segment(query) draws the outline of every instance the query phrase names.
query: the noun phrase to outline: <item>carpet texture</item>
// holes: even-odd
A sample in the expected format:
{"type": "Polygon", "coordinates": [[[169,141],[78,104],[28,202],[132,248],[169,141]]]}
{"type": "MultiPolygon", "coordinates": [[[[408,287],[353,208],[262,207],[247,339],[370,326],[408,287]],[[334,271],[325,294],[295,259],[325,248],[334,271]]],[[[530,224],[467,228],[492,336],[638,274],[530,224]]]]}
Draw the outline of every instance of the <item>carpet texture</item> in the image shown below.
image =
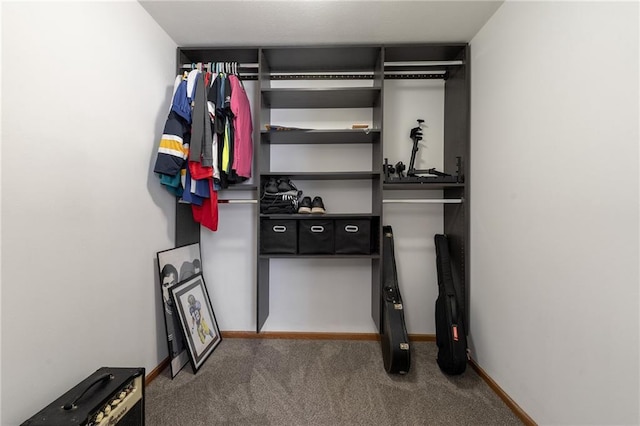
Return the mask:
{"type": "Polygon", "coordinates": [[[146,424],[150,426],[254,425],[522,425],[520,421],[500,399],[469,366],[463,375],[452,377],[442,374],[436,363],[437,348],[434,342],[412,342],[410,373],[404,376],[388,375],[383,368],[380,343],[373,341],[258,339],[224,339],[197,373],[188,365],[172,380],[167,368],[146,389],[146,424]]]}

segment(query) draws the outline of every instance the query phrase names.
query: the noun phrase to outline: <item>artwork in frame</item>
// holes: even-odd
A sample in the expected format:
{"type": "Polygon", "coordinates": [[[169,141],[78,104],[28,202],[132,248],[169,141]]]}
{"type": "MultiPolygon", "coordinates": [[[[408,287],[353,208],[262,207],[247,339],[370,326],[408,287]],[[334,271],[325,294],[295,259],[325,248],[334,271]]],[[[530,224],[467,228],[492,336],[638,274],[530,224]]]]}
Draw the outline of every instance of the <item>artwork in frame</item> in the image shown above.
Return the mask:
{"type": "Polygon", "coordinates": [[[200,247],[199,242],[163,251],[157,253],[162,300],[170,361],[171,375],[173,379],[189,361],[189,357],[178,317],[174,312],[173,300],[170,295],[169,288],[174,285],[197,274],[202,272],[200,247]]]}
{"type": "Polygon", "coordinates": [[[191,363],[196,373],[222,340],[208,293],[202,274],[199,274],[179,283],[170,288],[171,296],[173,300],[177,315],[180,321],[191,363]]]}

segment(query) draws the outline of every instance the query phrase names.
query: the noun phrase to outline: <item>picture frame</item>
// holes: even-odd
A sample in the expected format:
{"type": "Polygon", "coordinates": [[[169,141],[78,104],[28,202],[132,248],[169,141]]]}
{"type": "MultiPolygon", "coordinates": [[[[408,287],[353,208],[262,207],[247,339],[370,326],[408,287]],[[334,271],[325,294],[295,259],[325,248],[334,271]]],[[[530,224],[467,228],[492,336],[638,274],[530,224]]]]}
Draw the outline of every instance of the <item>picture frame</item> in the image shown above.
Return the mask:
{"type": "Polygon", "coordinates": [[[200,273],[169,288],[180,321],[187,348],[194,373],[198,371],[222,340],[208,292],[202,274],[200,273]]]}
{"type": "Polygon", "coordinates": [[[178,317],[174,315],[173,302],[168,288],[197,274],[202,272],[201,252],[199,242],[157,252],[157,257],[165,324],[170,361],[171,377],[174,378],[183,367],[189,363],[189,357],[178,317]]]}

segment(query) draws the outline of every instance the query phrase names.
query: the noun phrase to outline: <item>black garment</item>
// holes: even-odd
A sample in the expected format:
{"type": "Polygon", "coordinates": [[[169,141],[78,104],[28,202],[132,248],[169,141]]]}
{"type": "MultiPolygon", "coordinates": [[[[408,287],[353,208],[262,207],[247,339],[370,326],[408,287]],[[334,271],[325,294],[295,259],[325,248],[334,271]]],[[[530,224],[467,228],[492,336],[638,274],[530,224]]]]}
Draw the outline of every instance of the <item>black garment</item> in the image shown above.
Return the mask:
{"type": "Polygon", "coordinates": [[[234,155],[234,137],[235,131],[233,123],[234,115],[231,109],[231,98],[232,90],[231,86],[225,74],[219,72],[209,90],[207,98],[215,107],[215,119],[213,127],[218,139],[218,167],[220,174],[220,186],[225,190],[229,185],[244,182],[248,178],[239,176],[233,169],[234,155]],[[222,167],[225,138],[225,133],[228,123],[228,130],[227,140],[228,148],[228,161],[229,167],[227,171],[222,167]]]}
{"type": "Polygon", "coordinates": [[[261,213],[280,213],[284,214],[297,213],[298,209],[298,202],[299,198],[302,194],[302,192],[295,189],[290,190],[292,191],[273,193],[263,193],[260,200],[260,209],[261,213]]]}
{"type": "Polygon", "coordinates": [[[199,72],[196,82],[195,104],[192,116],[192,133],[189,156],[189,161],[201,162],[203,167],[213,167],[211,122],[207,104],[207,92],[205,87],[203,74],[199,72]]]}

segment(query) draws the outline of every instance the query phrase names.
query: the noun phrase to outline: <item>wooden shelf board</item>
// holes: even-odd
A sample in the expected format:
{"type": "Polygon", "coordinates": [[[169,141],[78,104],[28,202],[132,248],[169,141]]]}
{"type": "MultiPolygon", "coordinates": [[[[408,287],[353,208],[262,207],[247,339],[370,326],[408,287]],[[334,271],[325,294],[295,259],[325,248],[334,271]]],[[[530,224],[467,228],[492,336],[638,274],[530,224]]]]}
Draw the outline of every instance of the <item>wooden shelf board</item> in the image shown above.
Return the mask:
{"type": "Polygon", "coordinates": [[[380,129],[331,129],[327,130],[317,129],[311,130],[299,130],[261,131],[261,139],[263,143],[278,144],[348,144],[375,143],[379,142],[381,133],[380,129]]]}
{"type": "Polygon", "coordinates": [[[290,254],[260,254],[259,257],[263,259],[284,258],[302,258],[325,259],[377,259],[381,257],[378,253],[369,255],[365,254],[322,254],[312,255],[290,254]]]}
{"type": "Polygon", "coordinates": [[[281,47],[263,48],[264,56],[271,72],[322,72],[359,71],[374,70],[380,54],[380,46],[333,46],[297,47],[281,47]]]}
{"type": "Polygon", "coordinates": [[[253,185],[242,184],[239,184],[235,185],[231,185],[227,188],[220,189],[218,192],[225,191],[253,191],[257,190],[257,185],[253,184],[253,185]]]}
{"type": "Polygon", "coordinates": [[[436,190],[452,188],[464,188],[464,183],[397,183],[393,184],[383,184],[383,191],[404,190],[436,190]]]}
{"type": "Polygon", "coordinates": [[[336,213],[314,214],[275,214],[263,213],[259,215],[261,218],[276,219],[284,219],[307,220],[334,219],[356,219],[358,218],[367,219],[380,217],[377,215],[366,213],[336,213]]]}
{"type": "Polygon", "coordinates": [[[379,178],[381,177],[382,173],[362,171],[364,172],[276,172],[262,173],[261,177],[275,177],[286,176],[291,179],[306,180],[365,180],[379,178]]]}
{"type": "Polygon", "coordinates": [[[323,108],[369,108],[374,106],[379,101],[381,94],[381,87],[340,87],[338,88],[268,88],[262,90],[262,96],[265,108],[285,108],[300,109],[323,108]]]}

